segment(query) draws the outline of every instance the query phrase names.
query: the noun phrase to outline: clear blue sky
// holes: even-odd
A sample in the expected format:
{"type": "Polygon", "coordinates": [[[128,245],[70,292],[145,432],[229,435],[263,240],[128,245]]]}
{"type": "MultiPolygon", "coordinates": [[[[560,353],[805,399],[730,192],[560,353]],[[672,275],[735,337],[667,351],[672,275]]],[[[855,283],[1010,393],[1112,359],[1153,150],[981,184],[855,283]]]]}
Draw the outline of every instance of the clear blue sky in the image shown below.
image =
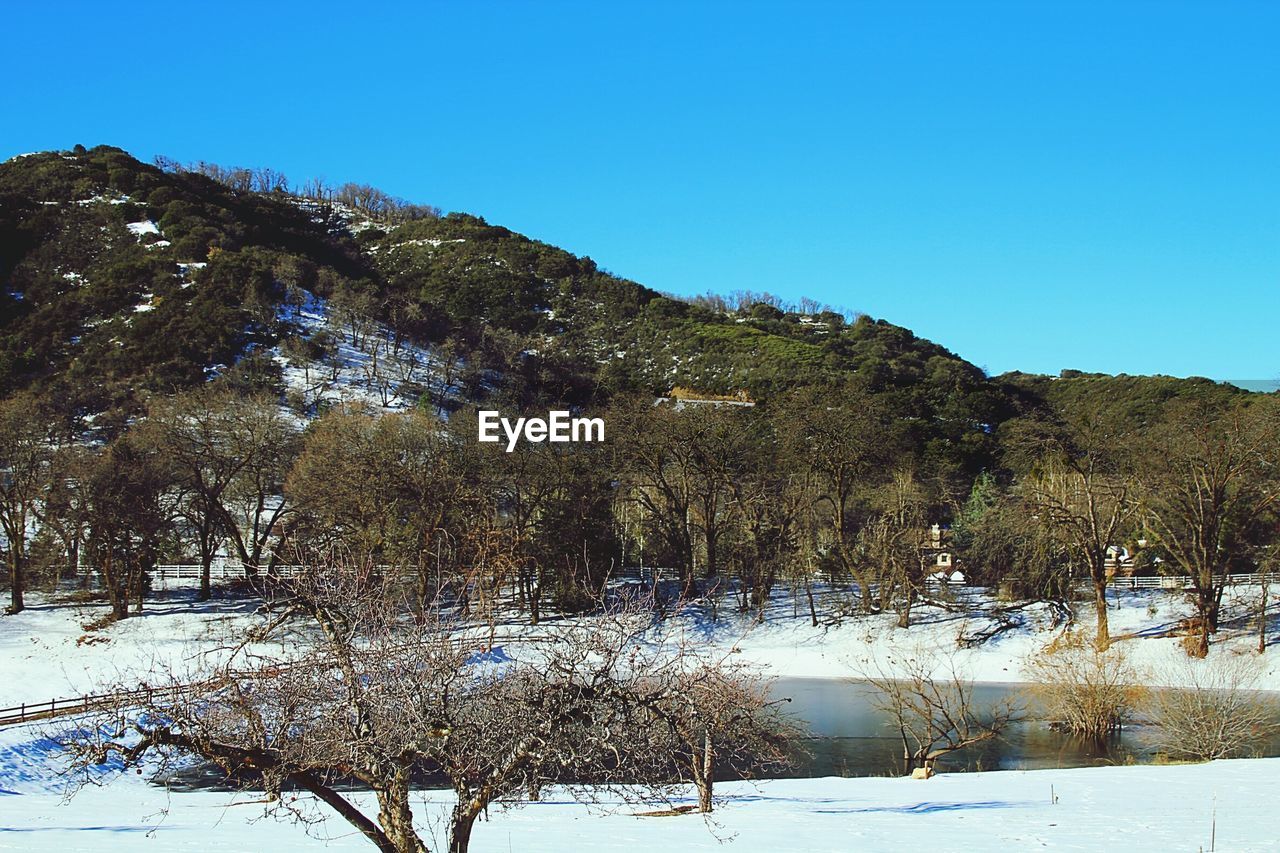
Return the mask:
{"type": "Polygon", "coordinates": [[[677,294],[765,289],[793,299],[807,295],[908,326],[992,371],[1088,370],[1265,379],[1280,376],[1280,41],[1280,2],[853,3],[600,3],[244,4],[6,4],[6,48],[0,55],[0,159],[29,150],[109,143],[149,160],[154,154],[280,169],[291,176],[365,181],[412,200],[469,212],[593,258],[611,271],[677,294]]]}

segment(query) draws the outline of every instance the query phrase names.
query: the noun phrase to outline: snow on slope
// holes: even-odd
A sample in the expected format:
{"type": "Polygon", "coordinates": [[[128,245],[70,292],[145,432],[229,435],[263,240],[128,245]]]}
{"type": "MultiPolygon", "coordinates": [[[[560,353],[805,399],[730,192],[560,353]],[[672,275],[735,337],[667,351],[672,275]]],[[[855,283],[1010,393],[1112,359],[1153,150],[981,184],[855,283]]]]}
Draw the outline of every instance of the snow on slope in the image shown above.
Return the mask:
{"type": "MultiPolygon", "coordinates": [[[[761,664],[778,676],[848,678],[856,673],[860,665],[873,659],[883,663],[895,654],[918,649],[956,650],[958,638],[970,638],[993,627],[1004,604],[990,599],[985,589],[961,588],[951,610],[929,606],[915,607],[910,629],[896,628],[894,613],[848,617],[837,626],[812,628],[803,605],[780,600],[764,625],[752,626],[750,619],[739,621],[739,639],[728,624],[716,628],[715,641],[734,645],[744,657],[761,664]]],[[[1108,623],[1115,644],[1152,686],[1186,686],[1189,666],[1211,665],[1220,656],[1248,655],[1257,659],[1261,688],[1280,691],[1280,650],[1257,658],[1256,586],[1230,587],[1224,599],[1223,626],[1213,642],[1207,662],[1189,662],[1176,630],[1179,621],[1193,613],[1184,595],[1161,590],[1111,591],[1108,623]]],[[[975,681],[1016,683],[1028,680],[1022,664],[1062,632],[1047,604],[1035,604],[1013,614],[1014,627],[975,647],[955,651],[961,670],[975,681]]],[[[1091,639],[1096,623],[1091,604],[1077,604],[1075,629],[1091,639]]],[[[1280,616],[1272,615],[1268,629],[1269,646],[1273,646],[1280,631],[1280,616]]]]}
{"type": "Polygon", "coordinates": [[[28,593],[28,607],[21,614],[0,616],[0,707],[92,694],[102,685],[129,679],[139,682],[149,674],[172,670],[178,673],[199,669],[226,635],[240,634],[261,620],[254,613],[260,603],[255,599],[224,599],[198,604],[191,589],[155,592],[144,613],[97,630],[86,630],[87,626],[109,614],[109,607],[102,603],[82,604],[52,601],[39,593],[28,593]]]}
{"type": "Polygon", "coordinates": [[[427,393],[437,400],[456,395],[456,388],[444,386],[443,375],[456,375],[457,370],[445,370],[441,358],[428,349],[404,340],[396,342],[393,333],[384,325],[367,318],[360,318],[358,330],[338,321],[327,301],[306,291],[301,305],[281,305],[279,318],[293,324],[306,338],[329,341],[329,352],[319,360],[287,355],[281,345],[271,349],[271,356],[281,367],[286,389],[298,395],[309,408],[320,403],[356,403],[377,411],[394,411],[414,407],[420,393],[427,393]]]}

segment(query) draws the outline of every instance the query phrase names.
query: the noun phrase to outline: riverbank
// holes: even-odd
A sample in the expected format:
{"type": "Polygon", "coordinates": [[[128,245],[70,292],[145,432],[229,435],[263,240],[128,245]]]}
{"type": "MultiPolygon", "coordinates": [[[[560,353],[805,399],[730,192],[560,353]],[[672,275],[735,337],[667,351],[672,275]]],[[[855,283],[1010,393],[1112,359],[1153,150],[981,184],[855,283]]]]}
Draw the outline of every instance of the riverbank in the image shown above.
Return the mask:
{"type": "MultiPolygon", "coordinates": [[[[1274,849],[1264,821],[1280,758],[1194,764],[944,774],[927,782],[893,778],[809,778],[720,785],[725,801],[709,823],[697,816],[635,817],[636,808],[615,803],[603,816],[554,793],[541,802],[517,811],[494,814],[477,829],[473,850],[760,850],[900,850],[906,844],[936,850],[1081,849],[1208,850],[1216,796],[1218,850],[1274,849]]],[[[64,805],[56,750],[37,724],[0,729],[0,850],[93,851],[128,845],[151,850],[371,850],[343,821],[330,817],[307,832],[263,817],[260,795],[205,791],[173,794],[134,775],[83,791],[64,805]]],[[[962,590],[944,606],[919,606],[909,629],[894,628],[892,615],[853,616],[814,628],[803,611],[779,596],[763,626],[723,609],[712,619],[704,608],[688,607],[669,624],[706,648],[754,662],[772,676],[854,678],[859,662],[928,646],[944,651],[1013,620],[984,643],[955,652],[964,671],[975,680],[1005,684],[1025,679],[1020,664],[1061,632],[1053,611],[1043,604],[1022,608],[1011,617],[1003,605],[974,590],[962,590]]],[[[31,611],[0,619],[0,705],[77,694],[108,680],[164,669],[199,668],[200,658],[261,621],[252,598],[196,603],[190,591],[172,590],[149,603],[145,616],[97,629],[86,629],[106,608],[34,596],[31,611]]],[[[1110,619],[1118,646],[1149,672],[1152,682],[1186,659],[1175,630],[1187,607],[1183,596],[1159,591],[1119,593],[1110,619]]],[[[1208,664],[1225,655],[1250,655],[1264,671],[1263,687],[1280,688],[1278,649],[1258,658],[1246,596],[1233,602],[1208,664]]],[[[427,834],[450,803],[447,792],[423,792],[419,815],[427,834]]],[[[1088,608],[1080,608],[1080,631],[1092,628],[1088,608]]],[[[503,633],[532,630],[511,623],[503,633]]],[[[553,620],[535,630],[555,631],[553,620]]]]}
{"type": "MultiPolygon", "coordinates": [[[[504,813],[496,809],[475,830],[473,853],[670,850],[776,853],[780,851],[897,851],[909,847],[933,851],[1090,850],[1124,849],[1129,853],[1208,850],[1257,851],[1276,849],[1269,815],[1280,759],[1253,759],[1204,764],[944,774],[926,781],[898,778],[826,778],[718,785],[723,800],[708,822],[695,814],[666,817],[636,817],[643,809],[603,796],[603,812],[577,804],[561,792],[549,791],[543,801],[504,813]]],[[[133,776],[84,790],[65,803],[47,772],[36,770],[40,778],[14,779],[14,731],[8,731],[0,778],[0,849],[64,853],[128,848],[152,851],[242,851],[246,850],[361,851],[374,849],[340,819],[316,812],[325,819],[307,829],[263,816],[260,795],[217,792],[170,793],[133,776]]],[[[420,830],[427,836],[452,801],[447,791],[425,791],[416,807],[420,830]]],[[[370,796],[355,796],[367,813],[374,813],[370,796]]],[[[40,750],[31,745],[28,758],[36,759],[40,750]]]]}
{"type": "MultiPolygon", "coordinates": [[[[687,629],[699,640],[756,663],[773,676],[803,678],[853,678],[878,666],[893,672],[893,658],[916,653],[953,655],[958,670],[970,680],[989,683],[1017,684],[1031,680],[1025,664],[1061,635],[1065,627],[1059,611],[1044,602],[1013,608],[976,587],[954,590],[945,605],[917,605],[908,628],[898,628],[895,613],[852,615],[813,626],[802,606],[783,598],[776,599],[764,623],[728,614],[713,623],[701,615],[683,615],[687,629]]],[[[1187,660],[1180,623],[1191,611],[1185,595],[1159,590],[1112,590],[1108,619],[1114,647],[1123,653],[1148,687],[1190,687],[1189,667],[1203,664],[1187,660]]],[[[1222,627],[1212,643],[1207,666],[1224,656],[1245,655],[1256,662],[1259,689],[1280,690],[1280,649],[1276,648],[1280,616],[1269,614],[1267,654],[1257,655],[1257,587],[1233,587],[1224,598],[1222,627]]],[[[1097,623],[1091,605],[1078,605],[1071,629],[1092,639],[1097,623]]]]}

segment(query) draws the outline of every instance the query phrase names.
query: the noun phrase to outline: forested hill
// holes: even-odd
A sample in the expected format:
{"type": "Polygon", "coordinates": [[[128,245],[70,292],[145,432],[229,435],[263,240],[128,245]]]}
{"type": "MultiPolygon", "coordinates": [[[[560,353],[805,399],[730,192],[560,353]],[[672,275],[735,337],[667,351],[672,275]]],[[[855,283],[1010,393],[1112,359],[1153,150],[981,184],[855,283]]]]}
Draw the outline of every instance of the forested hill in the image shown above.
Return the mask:
{"type": "Polygon", "coordinates": [[[660,395],[677,385],[716,395],[746,392],[759,401],[796,386],[855,383],[882,397],[890,411],[916,431],[920,444],[968,468],[983,467],[993,427],[1020,408],[1035,404],[1043,389],[1033,381],[994,382],[966,360],[891,323],[824,310],[788,311],[769,301],[680,300],[609,274],[592,262],[469,215],[405,204],[365,186],[291,188],[277,172],[145,165],[117,148],[103,147],[18,156],[0,165],[0,394],[32,387],[74,426],[89,418],[102,430],[140,410],[152,394],[168,394],[215,378],[239,388],[284,390],[281,371],[291,363],[321,364],[364,338],[387,338],[387,356],[410,347],[422,369],[403,372],[390,392],[399,399],[426,400],[443,387],[438,403],[485,399],[521,408],[555,402],[584,406],[626,391],[660,395]],[[318,312],[328,319],[324,329],[303,319],[318,312]]]}

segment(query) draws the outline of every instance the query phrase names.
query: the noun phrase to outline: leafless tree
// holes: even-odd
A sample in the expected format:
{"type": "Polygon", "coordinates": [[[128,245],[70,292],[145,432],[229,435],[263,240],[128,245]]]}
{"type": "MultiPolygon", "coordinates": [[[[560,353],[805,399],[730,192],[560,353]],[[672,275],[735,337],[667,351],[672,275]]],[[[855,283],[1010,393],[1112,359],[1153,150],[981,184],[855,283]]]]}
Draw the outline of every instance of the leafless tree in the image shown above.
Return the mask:
{"type": "Polygon", "coordinates": [[[877,491],[875,512],[859,533],[870,577],[875,577],[881,609],[892,607],[898,614],[897,626],[901,628],[909,627],[912,608],[926,582],[930,553],[926,530],[928,525],[928,497],[926,489],[910,468],[895,469],[890,481],[877,491]]]}
{"type": "Polygon", "coordinates": [[[270,398],[249,398],[236,403],[228,428],[233,457],[242,463],[223,494],[222,500],[213,506],[223,517],[222,529],[228,535],[237,555],[250,574],[256,576],[272,553],[271,543],[280,533],[279,525],[290,509],[284,491],[284,480],[299,450],[301,428],[270,398]]]}
{"type": "Polygon", "coordinates": [[[24,609],[27,555],[26,550],[30,532],[30,525],[47,485],[47,478],[52,449],[49,443],[48,419],[41,415],[36,397],[29,393],[20,393],[0,402],[0,527],[5,537],[10,584],[11,602],[6,612],[17,613],[24,609]]]}
{"type": "Polygon", "coordinates": [[[692,780],[698,793],[698,812],[707,813],[713,810],[714,783],[718,775],[746,777],[779,769],[789,764],[788,747],[800,729],[778,710],[785,699],[773,700],[765,682],[750,666],[696,653],[685,638],[678,641],[667,638],[666,649],[680,649],[671,666],[646,667],[647,677],[639,681],[640,704],[656,719],[655,731],[665,736],[665,742],[659,741],[658,755],[669,754],[682,779],[692,780]]]}
{"type": "Polygon", "coordinates": [[[1223,594],[1232,565],[1241,563],[1258,542],[1260,522],[1280,504],[1280,472],[1276,469],[1280,450],[1280,406],[1260,399],[1224,412],[1197,401],[1171,406],[1164,422],[1150,432],[1140,476],[1143,517],[1156,543],[1172,567],[1190,578],[1197,617],[1195,642],[1189,651],[1202,658],[1208,653],[1210,635],[1217,632],[1223,594]]]}
{"type": "Polygon", "coordinates": [[[1127,437],[1119,434],[1104,411],[1088,411],[1073,417],[1065,430],[1044,432],[1032,428],[1013,442],[1031,462],[1020,482],[1021,493],[1032,512],[1070,555],[1074,563],[1086,570],[1094,592],[1096,619],[1095,648],[1104,651],[1110,644],[1106,594],[1108,549],[1119,542],[1136,510],[1131,475],[1125,450],[1127,437]]]}
{"type": "Polygon", "coordinates": [[[873,704],[889,716],[901,739],[904,760],[909,769],[921,768],[926,775],[931,775],[936,761],[944,755],[997,738],[1023,716],[1023,709],[1016,700],[1009,698],[982,705],[975,699],[974,684],[959,667],[955,650],[935,648],[922,644],[908,650],[882,658],[873,655],[855,666],[858,677],[874,688],[873,704]]]}
{"type": "Polygon", "coordinates": [[[825,516],[823,536],[828,539],[830,554],[860,587],[862,609],[869,611],[873,608],[872,592],[877,580],[871,564],[865,559],[860,534],[866,510],[861,506],[867,490],[879,480],[893,453],[883,409],[868,393],[856,386],[849,386],[834,393],[829,389],[803,389],[788,396],[785,403],[790,415],[779,424],[779,432],[792,458],[803,460],[815,510],[825,516]]]}
{"type": "Polygon", "coordinates": [[[1232,654],[1222,651],[1206,659],[1182,658],[1159,674],[1162,681],[1181,686],[1153,691],[1149,714],[1156,727],[1155,744],[1172,757],[1197,760],[1211,760],[1249,754],[1262,741],[1280,731],[1280,711],[1275,700],[1258,688],[1262,672],[1261,659],[1249,654],[1232,654]]]}
{"type": "Polygon", "coordinates": [[[694,658],[690,647],[641,641],[651,622],[647,613],[625,612],[565,626],[547,643],[526,642],[515,658],[485,653],[486,640],[471,640],[442,618],[425,618],[394,579],[369,563],[340,559],[321,564],[281,594],[279,615],[253,638],[260,641],[287,632],[294,642],[277,646],[243,642],[205,677],[152,685],[143,695],[128,693],[88,726],[82,721],[62,738],[81,771],[114,759],[125,769],[197,756],[217,764],[232,778],[266,788],[268,812],[299,820],[315,819],[301,791],[338,813],[383,852],[422,853],[429,848],[416,827],[410,789],[422,775],[444,777],[457,797],[448,817],[448,851],[466,853],[476,819],[491,807],[510,807],[537,796],[546,785],[561,785],[581,801],[596,802],[607,784],[609,797],[634,802],[670,791],[682,781],[671,732],[703,739],[709,746],[698,754],[705,769],[719,756],[738,764],[744,708],[763,701],[762,688],[694,658]],[[373,791],[377,816],[368,816],[340,783],[353,779],[373,791]]]}

